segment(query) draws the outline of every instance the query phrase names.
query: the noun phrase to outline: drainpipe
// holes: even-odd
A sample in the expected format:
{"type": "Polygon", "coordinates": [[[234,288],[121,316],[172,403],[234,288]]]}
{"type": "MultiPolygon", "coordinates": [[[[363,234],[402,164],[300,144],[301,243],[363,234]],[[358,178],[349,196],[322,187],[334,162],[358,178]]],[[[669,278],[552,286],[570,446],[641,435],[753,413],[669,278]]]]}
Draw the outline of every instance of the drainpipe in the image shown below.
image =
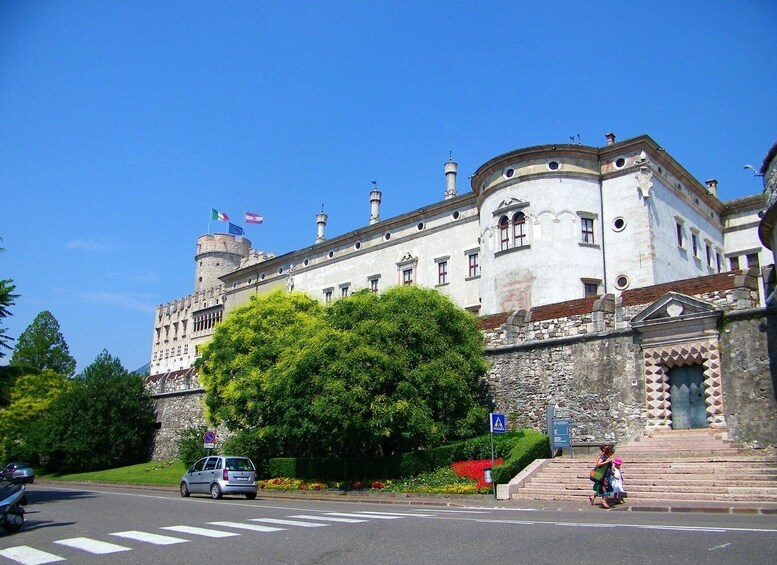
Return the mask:
{"type": "Polygon", "coordinates": [[[600,200],[600,213],[601,219],[600,223],[601,227],[601,248],[603,272],[603,294],[608,294],[605,248],[605,220],[604,215],[603,192],[603,183],[600,176],[599,182],[600,200]]]}

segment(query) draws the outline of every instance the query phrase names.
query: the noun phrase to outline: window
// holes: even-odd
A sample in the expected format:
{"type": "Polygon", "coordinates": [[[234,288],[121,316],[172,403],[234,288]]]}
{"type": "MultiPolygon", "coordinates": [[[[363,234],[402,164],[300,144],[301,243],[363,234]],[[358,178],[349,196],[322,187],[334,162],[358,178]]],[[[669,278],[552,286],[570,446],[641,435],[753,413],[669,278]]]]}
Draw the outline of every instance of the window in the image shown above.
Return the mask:
{"type": "Polygon", "coordinates": [[[369,280],[370,286],[370,288],[371,292],[376,293],[379,291],[378,284],[379,279],[377,278],[373,278],[369,280]]]}
{"type": "Polygon", "coordinates": [[[730,270],[739,270],[740,266],[739,257],[735,256],[729,258],[730,266],[730,270]]]}
{"type": "Polygon", "coordinates": [[[330,304],[332,300],[333,293],[333,289],[329,288],[330,289],[326,289],[323,291],[324,295],[324,299],[326,304],[330,304]]]}
{"type": "Polygon", "coordinates": [[[437,263],[438,267],[438,284],[441,285],[448,284],[448,265],[447,261],[440,261],[437,263]]]}
{"type": "Polygon", "coordinates": [[[707,264],[708,266],[712,266],[712,253],[711,248],[709,244],[705,244],[706,258],[707,264]]]}
{"type": "Polygon", "coordinates": [[[716,251],[715,256],[716,256],[716,260],[717,272],[721,272],[721,255],[719,251],[716,251]]]}
{"type": "Polygon", "coordinates": [[[676,231],[677,243],[678,247],[684,247],[683,226],[682,222],[677,222],[676,225],[676,231]]]}
{"type": "Polygon", "coordinates": [[[509,221],[506,216],[502,216],[499,222],[500,244],[500,250],[504,251],[509,248],[509,221]]]}
{"type": "Polygon", "coordinates": [[[757,253],[751,253],[746,255],[747,263],[747,267],[756,269],[760,268],[759,259],[757,253]]]}
{"type": "Polygon", "coordinates": [[[581,218],[581,222],[582,232],[581,234],[583,243],[594,244],[594,220],[591,218],[581,218]]]}
{"type": "Polygon", "coordinates": [[[699,245],[698,236],[696,233],[692,233],[691,237],[692,239],[692,248],[693,256],[697,258],[698,258],[699,254],[699,245]]]}
{"type": "Polygon", "coordinates": [[[598,284],[594,282],[584,282],[584,297],[593,297],[598,296],[598,284]]]}
{"type": "Polygon", "coordinates": [[[513,217],[513,232],[514,244],[517,248],[526,245],[525,216],[523,212],[516,212],[513,217]]]}
{"type": "Polygon", "coordinates": [[[413,269],[411,268],[407,268],[402,270],[402,281],[403,285],[412,285],[413,283],[413,269]]]}
{"type": "Polygon", "coordinates": [[[468,255],[468,277],[471,278],[478,277],[480,274],[480,270],[478,260],[478,253],[472,253],[468,255]]]}
{"type": "Polygon", "coordinates": [[[341,285],[340,287],[341,293],[341,297],[343,298],[348,297],[349,291],[349,285],[341,285]]]}

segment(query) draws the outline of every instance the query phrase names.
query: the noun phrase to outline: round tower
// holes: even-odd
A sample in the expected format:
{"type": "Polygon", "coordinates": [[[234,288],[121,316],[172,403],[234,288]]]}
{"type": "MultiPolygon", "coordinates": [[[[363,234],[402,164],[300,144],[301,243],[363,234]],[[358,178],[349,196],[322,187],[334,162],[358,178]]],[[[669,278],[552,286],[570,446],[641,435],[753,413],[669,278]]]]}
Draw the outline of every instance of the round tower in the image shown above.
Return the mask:
{"type": "Polygon", "coordinates": [[[197,241],[195,279],[195,292],[201,291],[220,286],[221,284],[219,277],[236,270],[240,267],[242,260],[248,257],[252,243],[248,239],[227,234],[209,234],[200,236],[197,241]]]}

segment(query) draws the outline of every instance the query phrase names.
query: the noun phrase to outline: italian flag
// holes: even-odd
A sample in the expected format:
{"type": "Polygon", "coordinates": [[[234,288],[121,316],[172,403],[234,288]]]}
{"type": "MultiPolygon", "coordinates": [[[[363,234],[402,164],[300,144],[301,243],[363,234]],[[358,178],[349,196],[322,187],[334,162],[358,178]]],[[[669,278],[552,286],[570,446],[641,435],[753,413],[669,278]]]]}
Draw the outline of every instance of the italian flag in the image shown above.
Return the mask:
{"type": "Polygon", "coordinates": [[[220,212],[215,209],[211,209],[211,217],[213,220],[228,221],[229,221],[229,219],[226,213],[224,213],[220,212]]]}

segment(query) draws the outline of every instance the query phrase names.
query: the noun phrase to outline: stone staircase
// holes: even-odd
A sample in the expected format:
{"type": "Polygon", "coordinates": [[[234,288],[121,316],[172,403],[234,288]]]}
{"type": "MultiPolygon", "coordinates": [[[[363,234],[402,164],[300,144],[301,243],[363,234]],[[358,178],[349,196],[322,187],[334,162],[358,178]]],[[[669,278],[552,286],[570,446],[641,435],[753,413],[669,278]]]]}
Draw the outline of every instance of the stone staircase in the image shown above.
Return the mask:
{"type": "MultiPolygon", "coordinates": [[[[638,441],[616,445],[616,456],[624,460],[622,469],[629,502],[672,501],[738,502],[777,502],[777,457],[774,450],[741,449],[724,438],[726,434],[716,430],[702,429],[695,430],[659,431],[638,441]]],[[[592,491],[592,483],[589,479],[589,473],[596,458],[594,454],[577,457],[561,456],[538,465],[523,477],[523,486],[513,492],[512,499],[553,500],[578,500],[584,503],[592,491]]]]}

